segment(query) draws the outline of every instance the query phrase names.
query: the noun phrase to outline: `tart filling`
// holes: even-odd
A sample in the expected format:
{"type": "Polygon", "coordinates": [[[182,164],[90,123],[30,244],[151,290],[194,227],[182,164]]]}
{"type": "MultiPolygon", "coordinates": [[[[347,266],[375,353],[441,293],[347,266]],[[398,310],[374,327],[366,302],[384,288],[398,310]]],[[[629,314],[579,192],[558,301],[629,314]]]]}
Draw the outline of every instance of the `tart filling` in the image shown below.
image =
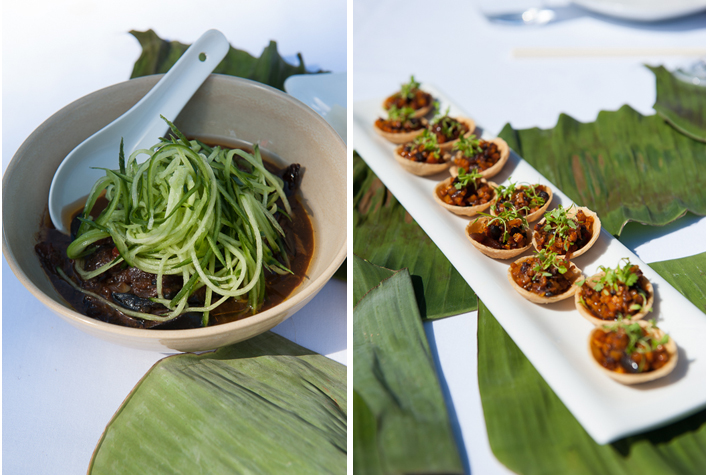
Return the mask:
{"type": "Polygon", "coordinates": [[[384,101],[383,106],[387,111],[393,107],[400,108],[409,108],[413,110],[416,117],[420,117],[426,114],[433,106],[433,98],[430,94],[420,89],[421,84],[415,80],[414,76],[411,76],[409,82],[402,85],[400,91],[390,96],[384,101]]]}
{"type": "Polygon", "coordinates": [[[668,374],[673,368],[677,361],[677,347],[670,337],[659,329],[654,322],[620,320],[612,324],[600,326],[593,330],[590,337],[590,351],[593,358],[601,367],[610,372],[610,376],[614,377],[622,382],[629,383],[648,381],[668,374]],[[639,377],[636,381],[632,376],[639,377]]]}
{"type": "Polygon", "coordinates": [[[467,173],[461,168],[458,176],[450,178],[446,181],[445,185],[437,187],[435,191],[440,200],[447,205],[462,207],[480,206],[492,201],[495,195],[494,187],[492,186],[476,172],[467,173]]]}
{"type": "Polygon", "coordinates": [[[461,120],[449,116],[449,109],[442,115],[439,115],[432,120],[428,128],[436,136],[438,144],[441,144],[454,141],[463,137],[467,134],[472,131],[467,123],[461,120]]]}
{"type": "Polygon", "coordinates": [[[585,208],[576,208],[572,206],[566,209],[561,206],[545,214],[543,219],[535,225],[533,237],[533,244],[536,250],[546,249],[556,254],[563,255],[577,256],[595,241],[599,234],[596,223],[597,219],[595,214],[585,208]]]}
{"type": "Polygon", "coordinates": [[[414,113],[413,109],[408,107],[402,108],[393,107],[388,110],[388,119],[378,118],[375,122],[375,127],[382,132],[393,134],[401,134],[408,133],[425,129],[429,123],[425,119],[413,117],[414,113]]]}
{"type": "Polygon", "coordinates": [[[479,218],[474,221],[480,221],[481,225],[476,227],[471,227],[467,229],[469,237],[473,240],[489,248],[499,250],[511,250],[524,249],[530,246],[531,242],[531,237],[528,231],[529,227],[527,221],[514,210],[507,210],[497,216],[487,215],[483,219],[479,218]]]}
{"type": "Polygon", "coordinates": [[[454,157],[454,162],[456,166],[467,170],[475,168],[480,172],[489,169],[498,163],[503,156],[501,148],[498,144],[493,141],[487,141],[470,136],[462,138],[453,145],[457,151],[454,157]]]}
{"type": "Polygon", "coordinates": [[[550,252],[542,251],[533,256],[522,258],[510,265],[509,275],[518,287],[539,297],[552,298],[570,293],[573,285],[580,277],[578,273],[572,272],[574,265],[567,259],[562,258],[550,252]]]}
{"type": "Polygon", "coordinates": [[[605,321],[613,321],[620,318],[635,320],[640,319],[652,310],[653,294],[652,286],[637,265],[632,265],[627,257],[615,268],[598,267],[601,272],[591,277],[577,290],[576,301],[581,314],[596,323],[601,323],[605,321]]]}
{"type": "Polygon", "coordinates": [[[438,164],[447,162],[449,158],[448,154],[443,154],[434,136],[429,130],[425,130],[411,142],[403,145],[396,149],[396,153],[405,159],[417,162],[433,164],[438,164]]]}
{"type": "Polygon", "coordinates": [[[519,212],[523,216],[527,217],[533,215],[549,206],[552,196],[548,187],[540,184],[536,185],[518,184],[511,182],[509,185],[500,187],[496,189],[496,200],[491,208],[492,214],[498,215],[508,209],[513,209],[519,212]]]}

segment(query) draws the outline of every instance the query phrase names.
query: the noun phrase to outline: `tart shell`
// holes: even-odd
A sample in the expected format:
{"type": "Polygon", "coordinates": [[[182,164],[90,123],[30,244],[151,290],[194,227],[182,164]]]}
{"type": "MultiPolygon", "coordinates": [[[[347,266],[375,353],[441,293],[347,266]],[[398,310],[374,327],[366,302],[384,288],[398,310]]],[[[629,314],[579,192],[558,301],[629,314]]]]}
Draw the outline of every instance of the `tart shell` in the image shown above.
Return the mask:
{"type": "MultiPolygon", "coordinates": [[[[457,215],[470,217],[488,208],[492,202],[492,200],[476,206],[456,206],[445,203],[439,196],[437,192],[441,188],[450,184],[454,180],[453,176],[437,184],[433,192],[434,200],[441,206],[453,213],[457,215]]],[[[481,178],[481,183],[489,183],[487,184],[495,189],[498,185],[481,178]]]]}
{"type": "MultiPolygon", "coordinates": [[[[592,340],[593,330],[590,334],[587,346],[589,355],[595,365],[608,376],[620,383],[630,385],[643,383],[659,379],[671,373],[678,363],[678,350],[675,343],[671,338],[664,346],[670,355],[670,359],[665,365],[658,369],[653,371],[642,373],[618,373],[603,367],[594,357],[592,351],[592,340]]],[[[648,328],[649,324],[645,321],[637,322],[657,339],[662,338],[665,333],[661,330],[657,328],[648,328]]]]}
{"type": "MultiPolygon", "coordinates": [[[[500,150],[501,156],[499,160],[492,166],[487,169],[477,172],[485,178],[491,178],[500,172],[509,158],[510,153],[510,149],[507,143],[503,140],[499,138],[495,138],[489,141],[496,144],[500,150]]],[[[452,166],[449,171],[452,176],[458,176],[458,166],[452,166]]]]}
{"type": "MultiPolygon", "coordinates": [[[[534,222],[541,218],[548,208],[552,201],[553,195],[551,188],[545,185],[541,185],[544,187],[544,191],[548,193],[549,198],[541,208],[536,211],[525,216],[526,220],[530,223],[534,222]]],[[[491,214],[497,217],[497,213],[495,207],[498,201],[497,197],[491,205],[491,214]]],[[[527,186],[538,186],[536,185],[520,185],[516,186],[516,190],[521,189],[527,186]]]]}
{"type": "Polygon", "coordinates": [[[526,229],[526,233],[527,245],[522,248],[506,250],[508,249],[495,249],[484,245],[473,239],[469,234],[476,232],[481,232],[486,222],[490,220],[490,218],[483,218],[478,220],[472,220],[466,227],[466,231],[467,237],[474,247],[475,247],[486,256],[496,259],[509,259],[517,256],[521,254],[531,247],[532,243],[532,232],[530,228],[526,229]]]}
{"type": "MultiPolygon", "coordinates": [[[[580,256],[590,249],[599,237],[601,229],[601,223],[597,215],[597,214],[585,207],[580,207],[572,206],[567,213],[567,217],[574,217],[580,209],[585,215],[594,217],[592,233],[590,240],[584,247],[575,251],[571,254],[570,258],[575,258],[580,256]]],[[[541,251],[537,247],[534,238],[533,240],[533,248],[537,251],[541,251]]],[[[541,223],[546,222],[544,218],[539,222],[541,223]]],[[[532,236],[535,237],[535,231],[532,236]]]]}
{"type": "MultiPolygon", "coordinates": [[[[524,289],[517,284],[513,278],[512,273],[512,266],[508,267],[507,277],[512,286],[518,293],[531,302],[539,304],[548,304],[558,302],[570,298],[575,294],[577,281],[578,282],[584,278],[583,274],[575,264],[570,261],[570,268],[565,275],[566,277],[571,274],[574,279],[571,287],[564,293],[551,297],[544,297],[524,289]]],[[[516,263],[520,263],[526,260],[535,257],[533,256],[524,256],[514,262],[516,263]]]]}
{"type": "MultiPolygon", "coordinates": [[[[424,128],[409,132],[394,133],[390,132],[386,132],[380,129],[375,125],[373,125],[375,132],[379,135],[383,137],[390,142],[396,144],[402,144],[407,143],[412,141],[419,135],[424,131],[424,128]]],[[[426,122],[425,126],[429,124],[426,122]]],[[[427,119],[423,119],[424,121],[427,119]]]]}
{"type": "Polygon", "coordinates": [[[403,146],[402,144],[394,150],[394,156],[398,163],[408,172],[418,176],[427,176],[436,174],[446,170],[450,164],[450,154],[446,153],[442,154],[445,159],[445,162],[433,164],[413,161],[405,158],[399,154],[403,146]]]}
{"type": "MultiPolygon", "coordinates": [[[[629,320],[634,321],[640,320],[646,316],[652,308],[654,297],[653,287],[650,281],[645,276],[641,276],[639,280],[647,294],[647,301],[643,308],[637,313],[632,316],[628,317],[629,320]]],[[[583,317],[596,325],[600,325],[613,323],[616,320],[604,320],[597,317],[588,310],[585,306],[580,303],[583,286],[581,286],[576,289],[575,296],[575,305],[578,311],[583,317]]],[[[596,273],[587,280],[598,282],[603,274],[604,273],[596,273]]]]}

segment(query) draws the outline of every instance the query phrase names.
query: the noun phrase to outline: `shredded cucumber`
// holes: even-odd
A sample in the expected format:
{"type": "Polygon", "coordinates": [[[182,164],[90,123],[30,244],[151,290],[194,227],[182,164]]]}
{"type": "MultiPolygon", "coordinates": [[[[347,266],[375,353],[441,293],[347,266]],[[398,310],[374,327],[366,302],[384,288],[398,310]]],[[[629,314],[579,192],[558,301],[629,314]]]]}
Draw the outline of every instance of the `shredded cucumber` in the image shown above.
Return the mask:
{"type": "MultiPolygon", "coordinates": [[[[166,321],[188,312],[203,312],[203,325],[207,324],[209,312],[230,297],[248,300],[253,312],[257,312],[265,297],[265,270],[282,274],[290,272],[283,239],[284,233],[276,218],[276,212],[291,216],[291,209],[283,189],[283,181],[265,168],[258,146],[254,145],[254,153],[207,146],[196,140],[189,141],[174,125],[165,119],[175,136],[169,140],[163,139],[151,148],[134,151],[125,161],[121,142],[118,170],[105,170],[106,174],[94,184],[87,200],[76,239],[68,247],[67,254],[70,259],[80,259],[95,251],[95,242],[111,237],[120,255],[115,261],[89,273],[75,267],[81,278],[92,278],[120,263],[157,275],[158,297],[152,300],[166,305],[165,314],[158,315],[118,309],[127,315],[148,320],[166,321]],[[162,279],[164,275],[182,275],[184,285],[171,301],[163,296],[162,279]],[[88,215],[102,192],[110,203],[95,220],[88,215]],[[204,306],[190,307],[187,299],[201,287],[206,287],[204,306]],[[137,160],[141,155],[150,157],[141,164],[137,160]]],[[[97,298],[115,307],[113,303],[93,294],[97,298]]]]}

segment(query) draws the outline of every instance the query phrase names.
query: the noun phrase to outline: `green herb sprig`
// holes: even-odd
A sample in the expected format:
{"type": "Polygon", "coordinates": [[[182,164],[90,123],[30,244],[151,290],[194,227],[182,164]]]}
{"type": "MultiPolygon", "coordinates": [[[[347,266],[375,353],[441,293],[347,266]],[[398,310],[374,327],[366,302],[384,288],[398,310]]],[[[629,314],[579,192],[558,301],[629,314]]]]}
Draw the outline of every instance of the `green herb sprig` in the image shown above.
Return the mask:
{"type": "MultiPolygon", "coordinates": [[[[610,331],[617,331],[621,328],[630,340],[625,350],[628,356],[636,353],[648,353],[659,347],[668,343],[670,339],[668,334],[665,334],[659,339],[654,338],[650,331],[646,331],[638,322],[632,322],[620,318],[612,324],[603,326],[604,329],[610,331]]],[[[651,330],[658,328],[654,319],[651,319],[649,325],[651,330]]],[[[644,371],[645,357],[639,368],[639,372],[644,371]]]]}
{"type": "Polygon", "coordinates": [[[482,175],[478,173],[477,169],[473,168],[471,172],[467,173],[465,168],[458,168],[458,175],[454,183],[455,188],[459,190],[472,184],[475,191],[478,187],[478,180],[482,178],[482,175]]]}
{"type": "Polygon", "coordinates": [[[401,86],[400,96],[406,99],[413,99],[417,90],[420,88],[421,84],[415,80],[414,76],[411,74],[409,83],[406,83],[401,86]]]}
{"type": "Polygon", "coordinates": [[[533,267],[533,271],[538,275],[548,277],[552,275],[549,271],[549,269],[554,268],[561,274],[567,273],[569,269],[567,261],[560,259],[558,255],[546,249],[542,249],[535,254],[535,258],[540,262],[533,267]]]}
{"type": "MultiPolygon", "coordinates": [[[[525,218],[514,208],[510,209],[507,209],[495,216],[490,214],[481,212],[482,217],[488,218],[486,225],[487,228],[496,223],[500,223],[504,230],[502,235],[503,239],[502,242],[506,244],[510,236],[508,229],[508,224],[515,219],[521,220],[520,228],[525,231],[529,228],[529,224],[525,218]]],[[[481,217],[474,219],[476,223],[481,217]]]]}
{"type": "MultiPolygon", "coordinates": [[[[564,238],[569,234],[571,230],[575,230],[578,228],[578,224],[575,219],[568,217],[568,213],[572,206],[565,209],[562,205],[558,205],[558,207],[544,214],[545,225],[542,230],[547,233],[553,232],[553,239],[549,239],[545,247],[549,249],[557,236],[564,238]]],[[[565,251],[567,251],[570,243],[565,239],[565,251]]]]}
{"type": "Polygon", "coordinates": [[[392,104],[388,111],[388,118],[393,121],[399,121],[404,122],[412,118],[416,111],[413,108],[406,106],[402,108],[399,108],[392,104]]]}
{"type": "Polygon", "coordinates": [[[480,146],[480,140],[473,135],[466,137],[460,136],[458,141],[454,144],[454,148],[461,151],[465,157],[472,157],[478,154],[484,152],[480,146]]]}
{"type": "Polygon", "coordinates": [[[424,151],[429,152],[430,155],[438,160],[441,155],[441,150],[437,141],[436,135],[429,130],[428,129],[424,129],[421,134],[416,137],[413,141],[414,145],[418,146],[422,145],[424,151]]]}

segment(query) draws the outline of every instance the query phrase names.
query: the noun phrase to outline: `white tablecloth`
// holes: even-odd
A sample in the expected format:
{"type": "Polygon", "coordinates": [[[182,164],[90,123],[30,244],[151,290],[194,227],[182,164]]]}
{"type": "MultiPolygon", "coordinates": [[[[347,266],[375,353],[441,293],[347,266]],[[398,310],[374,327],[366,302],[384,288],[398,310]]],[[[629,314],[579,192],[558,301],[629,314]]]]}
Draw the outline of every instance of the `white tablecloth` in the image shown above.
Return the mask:
{"type": "MultiPolygon", "coordinates": [[[[277,41],[280,54],[295,65],[297,52],[302,53],[308,68],[343,72],[347,69],[346,3],[315,0],[307,2],[257,1],[152,2],[132,0],[117,3],[72,0],[63,2],[35,1],[5,3],[3,10],[3,172],[18,147],[33,130],[57,110],[88,93],[128,79],[141,50],[138,43],[127,31],[153,29],[163,38],[190,44],[209,28],[221,29],[232,45],[258,57],[271,39],[277,41]]],[[[117,346],[85,335],[49,312],[19,283],[3,258],[3,457],[3,474],[85,474],[92,452],[107,423],[136,383],[164,355],[117,346]]],[[[306,307],[273,330],[310,349],[347,364],[347,284],[333,279],[306,307]]]]}
{"type": "MultiPolygon", "coordinates": [[[[615,110],[626,103],[646,116],[654,113],[655,77],[643,64],[662,65],[673,68],[691,63],[701,58],[692,56],[692,51],[705,48],[705,14],[665,23],[637,24],[607,19],[568,5],[557,10],[562,20],[543,26],[511,26],[491,23],[479,12],[476,2],[403,0],[361,0],[354,3],[353,55],[354,102],[385,97],[393,92],[413,73],[419,81],[434,85],[470,114],[483,127],[495,135],[509,122],[516,128],[552,128],[562,112],[584,122],[594,121],[600,110],[615,110]],[[551,52],[560,54],[560,48],[567,48],[566,56],[550,57],[551,52]]],[[[477,383],[476,312],[424,324],[433,353],[461,453],[468,471],[477,474],[511,473],[492,455],[488,442],[477,383]]],[[[666,227],[657,228],[631,223],[624,230],[621,240],[644,261],[651,262],[693,255],[705,251],[705,218],[687,216],[666,227]]]]}

